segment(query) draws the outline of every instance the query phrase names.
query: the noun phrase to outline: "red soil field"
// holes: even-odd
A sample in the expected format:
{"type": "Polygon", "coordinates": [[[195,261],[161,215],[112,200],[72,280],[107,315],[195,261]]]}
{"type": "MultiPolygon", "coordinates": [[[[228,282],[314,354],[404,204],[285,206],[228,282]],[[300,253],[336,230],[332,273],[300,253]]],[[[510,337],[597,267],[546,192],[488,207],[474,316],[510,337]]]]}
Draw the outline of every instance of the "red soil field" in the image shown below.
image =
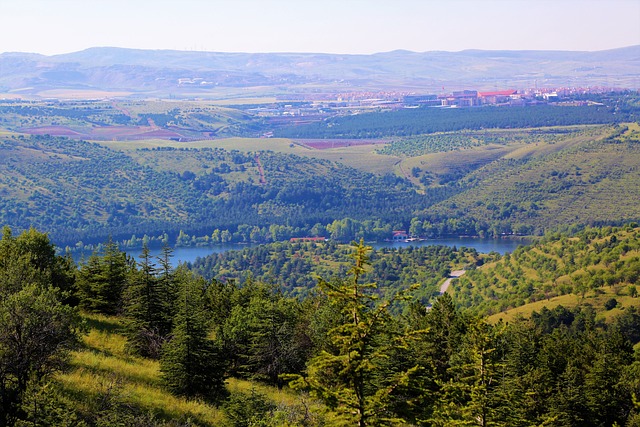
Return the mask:
{"type": "Polygon", "coordinates": [[[47,134],[53,136],[81,137],[85,137],[88,135],[63,126],[45,126],[41,127],[29,128],[22,129],[19,131],[32,135],[43,135],[47,134]]]}

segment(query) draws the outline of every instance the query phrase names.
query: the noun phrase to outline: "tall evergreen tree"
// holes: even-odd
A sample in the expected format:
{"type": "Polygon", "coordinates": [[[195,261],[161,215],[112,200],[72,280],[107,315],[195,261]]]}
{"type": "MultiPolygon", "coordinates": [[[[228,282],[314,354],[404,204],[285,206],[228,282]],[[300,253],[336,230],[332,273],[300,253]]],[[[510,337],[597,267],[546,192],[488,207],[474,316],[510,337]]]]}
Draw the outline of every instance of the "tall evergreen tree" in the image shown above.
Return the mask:
{"type": "Polygon", "coordinates": [[[360,283],[361,276],[365,273],[368,262],[368,252],[372,249],[361,242],[355,246],[353,255],[354,265],[350,270],[348,279],[331,283],[320,280],[319,287],[327,296],[329,301],[339,307],[341,315],[341,323],[328,331],[331,344],[328,348],[310,360],[307,366],[306,377],[298,376],[292,383],[293,387],[306,389],[338,413],[345,422],[362,427],[370,425],[394,425],[404,421],[389,411],[389,397],[394,388],[406,381],[410,371],[392,371],[380,372],[393,347],[406,345],[401,335],[390,326],[389,302],[377,302],[374,291],[377,286],[373,283],[360,283]]]}
{"type": "Polygon", "coordinates": [[[175,315],[175,303],[177,296],[177,291],[174,271],[171,260],[173,256],[173,249],[165,242],[162,248],[161,254],[158,258],[160,266],[157,272],[157,290],[159,294],[160,306],[161,313],[159,317],[159,329],[161,336],[166,338],[170,334],[173,327],[173,318],[175,315]]]}
{"type": "Polygon", "coordinates": [[[498,408],[504,401],[500,395],[500,386],[503,366],[498,348],[498,330],[481,320],[477,320],[472,322],[458,353],[452,356],[449,370],[452,376],[450,380],[442,384],[442,396],[437,404],[432,422],[436,426],[478,426],[482,427],[510,425],[498,415],[498,408]]]}
{"type": "Polygon", "coordinates": [[[174,394],[192,397],[200,397],[213,402],[219,402],[228,394],[225,385],[225,375],[226,363],[222,351],[208,337],[209,330],[205,305],[205,292],[206,284],[202,278],[194,278],[190,272],[181,267],[176,272],[178,287],[178,293],[176,303],[176,315],[174,319],[174,327],[170,340],[165,344],[160,361],[163,383],[174,394]]]}
{"type": "Polygon", "coordinates": [[[248,326],[249,332],[248,346],[243,368],[254,378],[263,380],[280,388],[285,384],[280,374],[302,372],[311,349],[311,342],[307,335],[299,327],[301,314],[298,300],[286,298],[279,293],[268,299],[258,299],[252,300],[248,309],[250,316],[251,322],[248,326]]]}
{"type": "Polygon", "coordinates": [[[78,291],[81,307],[89,311],[107,314],[118,314],[122,309],[122,295],[128,280],[129,270],[126,254],[119,249],[116,243],[109,239],[104,248],[103,253],[93,253],[85,264],[80,267],[78,275],[78,291]]]}
{"type": "Polygon", "coordinates": [[[157,276],[157,269],[152,260],[148,246],[144,245],[138,264],[138,269],[132,272],[130,285],[126,292],[126,300],[125,313],[128,319],[126,336],[128,340],[127,345],[132,352],[145,357],[158,358],[170,329],[171,321],[166,312],[168,307],[163,299],[165,296],[160,287],[160,281],[157,276]]]}

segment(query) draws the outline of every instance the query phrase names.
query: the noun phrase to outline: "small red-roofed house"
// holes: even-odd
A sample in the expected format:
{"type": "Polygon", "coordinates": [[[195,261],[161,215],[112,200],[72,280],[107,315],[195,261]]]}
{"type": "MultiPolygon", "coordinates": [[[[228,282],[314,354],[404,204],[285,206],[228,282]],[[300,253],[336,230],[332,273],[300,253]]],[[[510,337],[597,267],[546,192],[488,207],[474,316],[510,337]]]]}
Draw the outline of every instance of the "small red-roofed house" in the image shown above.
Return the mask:
{"type": "Polygon", "coordinates": [[[394,230],[392,236],[393,241],[404,241],[410,238],[409,237],[409,236],[405,230],[394,230]]]}

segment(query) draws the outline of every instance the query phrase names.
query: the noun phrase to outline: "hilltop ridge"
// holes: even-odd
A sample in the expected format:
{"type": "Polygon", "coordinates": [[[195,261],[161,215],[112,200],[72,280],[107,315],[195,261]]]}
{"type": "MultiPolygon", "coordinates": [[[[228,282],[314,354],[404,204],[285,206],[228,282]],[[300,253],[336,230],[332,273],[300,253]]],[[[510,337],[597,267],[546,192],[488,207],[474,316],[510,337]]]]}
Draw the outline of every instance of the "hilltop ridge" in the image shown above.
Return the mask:
{"type": "Polygon", "coordinates": [[[126,91],[136,95],[185,97],[208,96],[233,88],[250,88],[253,94],[288,94],[309,91],[334,91],[349,88],[360,90],[399,90],[428,92],[442,89],[471,87],[488,90],[498,87],[573,86],[604,86],[626,88],[637,88],[640,75],[640,46],[592,52],[554,51],[491,51],[481,50],[413,52],[401,50],[372,54],[282,53],[236,53],[130,49],[110,47],[96,47],[77,52],[50,56],[13,52],[0,54],[0,93],[19,93],[23,95],[39,95],[48,90],[59,89],[114,91],[126,91]],[[183,84],[189,78],[192,84],[183,84]]]}

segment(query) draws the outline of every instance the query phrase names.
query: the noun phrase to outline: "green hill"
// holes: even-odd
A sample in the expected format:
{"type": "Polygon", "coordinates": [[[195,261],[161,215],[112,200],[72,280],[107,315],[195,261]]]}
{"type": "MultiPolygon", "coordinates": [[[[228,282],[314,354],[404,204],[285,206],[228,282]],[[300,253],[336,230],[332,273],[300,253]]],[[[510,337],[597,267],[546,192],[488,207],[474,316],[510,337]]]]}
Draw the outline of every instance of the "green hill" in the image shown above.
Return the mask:
{"type": "Polygon", "coordinates": [[[104,241],[109,234],[118,239],[147,235],[156,236],[168,233],[173,241],[182,229],[191,234],[210,236],[214,229],[227,230],[239,241],[267,241],[271,225],[286,226],[285,239],[295,235],[307,235],[315,224],[324,225],[349,217],[359,221],[381,221],[386,225],[408,222],[413,211],[443,199],[452,192],[437,189],[426,195],[419,195],[409,183],[391,175],[381,176],[363,172],[332,161],[272,152],[244,152],[214,148],[205,145],[172,147],[166,145],[119,151],[98,144],[48,136],[23,137],[12,135],[0,139],[0,222],[22,230],[31,226],[52,230],[52,236],[59,245],[104,241]]]}
{"type": "MultiPolygon", "coordinates": [[[[230,242],[270,242],[295,237],[320,236],[346,242],[363,237],[368,241],[389,239],[392,230],[405,230],[418,237],[463,235],[498,236],[509,234],[540,235],[572,225],[617,225],[640,220],[640,125],[632,121],[638,109],[635,94],[608,94],[595,106],[544,106],[385,112],[335,117],[321,123],[328,136],[349,136],[357,139],[322,141],[279,138],[218,138],[225,135],[262,134],[271,128],[258,117],[240,109],[224,108],[202,101],[180,102],[144,101],[5,102],[0,108],[0,124],[13,131],[0,132],[0,222],[22,230],[32,226],[50,230],[59,246],[82,246],[104,241],[108,235],[137,246],[144,237],[192,245],[230,242]],[[17,131],[33,132],[29,138],[17,131]],[[627,118],[628,123],[612,124],[627,118]],[[385,139],[362,140],[373,136],[385,139]]],[[[302,125],[283,129],[302,135],[315,130],[302,125]]]]}
{"type": "Polygon", "coordinates": [[[486,163],[464,175],[464,164],[458,166],[460,170],[449,170],[449,174],[461,173],[465,176],[456,182],[464,190],[439,204],[423,212],[423,216],[437,222],[450,217],[472,219],[479,229],[487,230],[493,228],[492,234],[511,233],[534,234],[575,223],[586,224],[622,223],[640,218],[640,205],[637,200],[640,189],[640,129],[637,124],[598,128],[570,134],[557,141],[515,146],[505,154],[496,159],[486,157],[486,163]]]}
{"type": "Polygon", "coordinates": [[[521,247],[497,261],[468,272],[455,283],[453,296],[457,304],[483,314],[495,314],[494,319],[504,318],[508,319],[519,313],[526,315],[545,306],[554,307],[558,305],[569,306],[589,303],[601,313],[611,310],[610,315],[630,306],[640,306],[637,287],[640,276],[640,230],[637,226],[615,227],[588,229],[574,236],[554,234],[531,246],[521,247]]]}

